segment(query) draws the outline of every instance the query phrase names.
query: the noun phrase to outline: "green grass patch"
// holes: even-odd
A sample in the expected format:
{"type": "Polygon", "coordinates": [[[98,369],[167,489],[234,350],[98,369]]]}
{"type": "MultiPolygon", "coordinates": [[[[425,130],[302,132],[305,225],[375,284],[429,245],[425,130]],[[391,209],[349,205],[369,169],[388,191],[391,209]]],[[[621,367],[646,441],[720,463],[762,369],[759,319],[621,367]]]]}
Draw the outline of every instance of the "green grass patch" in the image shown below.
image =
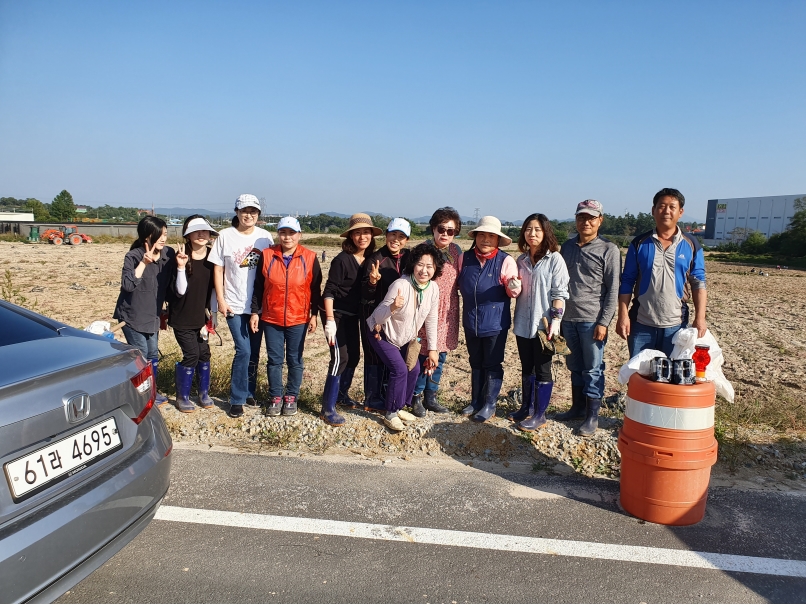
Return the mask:
{"type": "Polygon", "coordinates": [[[769,254],[753,255],[738,253],[723,253],[715,252],[706,256],[707,260],[729,263],[738,263],[751,265],[774,266],[780,265],[792,268],[806,268],[806,258],[785,258],[776,256],[769,254]]]}

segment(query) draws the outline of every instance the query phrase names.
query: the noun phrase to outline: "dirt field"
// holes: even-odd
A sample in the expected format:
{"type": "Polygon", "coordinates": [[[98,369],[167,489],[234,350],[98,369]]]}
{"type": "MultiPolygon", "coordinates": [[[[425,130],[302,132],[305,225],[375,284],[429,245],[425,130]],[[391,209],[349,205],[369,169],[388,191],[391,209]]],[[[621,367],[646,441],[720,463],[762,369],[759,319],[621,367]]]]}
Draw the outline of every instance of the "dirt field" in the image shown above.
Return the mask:
{"type": "MultiPolygon", "coordinates": [[[[736,389],[736,401],[731,407],[725,402],[717,429],[724,443],[715,472],[718,481],[758,486],[773,485],[790,489],[806,488],[806,450],[803,443],[806,369],[806,272],[774,269],[766,277],[750,272],[750,267],[708,262],[708,325],[725,352],[724,373],[736,389]]],[[[595,439],[586,442],[572,436],[571,426],[550,421],[546,429],[532,436],[519,434],[504,417],[507,410],[504,400],[497,419],[481,427],[454,415],[427,418],[398,436],[388,433],[375,416],[362,412],[347,413],[349,423],[342,429],[327,427],[315,417],[329,355],[321,330],[307,341],[300,415],[291,419],[268,419],[253,411],[238,421],[226,418],[226,381],[233,348],[223,321],[224,347],[212,347],[220,407],[185,415],[168,406],[162,410],[177,442],[320,453],[341,453],[371,457],[451,456],[470,463],[520,464],[539,472],[581,472],[587,475],[617,476],[619,459],[614,443],[619,423],[619,411],[610,411],[595,439]]],[[[12,301],[81,328],[96,320],[110,320],[118,293],[122,260],[128,244],[83,245],[78,247],[0,242],[0,276],[12,301]]],[[[460,338],[460,347],[448,357],[440,391],[445,402],[458,410],[469,398],[469,367],[464,343],[460,338]]],[[[628,357],[626,344],[612,332],[606,351],[608,396],[622,390],[616,379],[618,369],[628,357]]],[[[160,372],[160,387],[172,394],[172,364],[178,360],[178,348],[169,330],[161,334],[160,348],[165,357],[160,372]]],[[[509,337],[505,365],[506,373],[502,397],[520,386],[520,368],[513,335],[509,337]]],[[[564,410],[570,399],[570,380],[562,362],[555,361],[556,382],[552,405],[564,410]]],[[[338,249],[328,246],[324,274],[338,249]]],[[[353,391],[361,399],[361,375],[357,373],[353,391]]],[[[261,372],[261,389],[265,389],[265,372],[261,372]]],[[[320,254],[323,246],[310,246],[320,254]]]]}

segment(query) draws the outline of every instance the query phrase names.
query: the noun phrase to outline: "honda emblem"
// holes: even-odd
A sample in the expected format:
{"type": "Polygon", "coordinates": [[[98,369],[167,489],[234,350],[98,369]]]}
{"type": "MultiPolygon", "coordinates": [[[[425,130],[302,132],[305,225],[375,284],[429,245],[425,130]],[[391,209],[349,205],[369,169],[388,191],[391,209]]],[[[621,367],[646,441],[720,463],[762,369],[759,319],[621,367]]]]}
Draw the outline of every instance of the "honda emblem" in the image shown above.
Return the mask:
{"type": "Polygon", "coordinates": [[[71,394],[65,398],[65,411],[68,423],[77,423],[87,418],[90,411],[90,396],[86,393],[82,392],[77,394],[71,394]]]}

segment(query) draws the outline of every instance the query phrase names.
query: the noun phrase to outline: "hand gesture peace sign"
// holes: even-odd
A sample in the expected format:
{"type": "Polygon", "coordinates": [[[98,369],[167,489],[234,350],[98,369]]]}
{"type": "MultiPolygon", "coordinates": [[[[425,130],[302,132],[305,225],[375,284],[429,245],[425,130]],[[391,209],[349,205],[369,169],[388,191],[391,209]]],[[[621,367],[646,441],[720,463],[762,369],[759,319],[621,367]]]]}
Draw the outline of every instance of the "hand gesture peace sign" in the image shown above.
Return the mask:
{"type": "Polygon", "coordinates": [[[402,291],[399,287],[397,295],[393,301],[391,308],[392,313],[393,313],[400,309],[404,306],[405,302],[402,291]]]}
{"type": "Polygon", "coordinates": [[[160,251],[156,250],[156,243],[149,245],[149,241],[147,239],[144,243],[145,252],[142,261],[145,265],[158,261],[160,257],[160,251]]]}
{"type": "Polygon", "coordinates": [[[376,285],[380,281],[381,277],[379,270],[380,261],[375,261],[377,262],[372,263],[370,267],[369,277],[369,281],[371,285],[376,285]]]}
{"type": "Polygon", "coordinates": [[[179,243],[177,253],[175,257],[178,269],[184,269],[186,265],[188,260],[188,256],[185,251],[185,243],[179,243]]]}

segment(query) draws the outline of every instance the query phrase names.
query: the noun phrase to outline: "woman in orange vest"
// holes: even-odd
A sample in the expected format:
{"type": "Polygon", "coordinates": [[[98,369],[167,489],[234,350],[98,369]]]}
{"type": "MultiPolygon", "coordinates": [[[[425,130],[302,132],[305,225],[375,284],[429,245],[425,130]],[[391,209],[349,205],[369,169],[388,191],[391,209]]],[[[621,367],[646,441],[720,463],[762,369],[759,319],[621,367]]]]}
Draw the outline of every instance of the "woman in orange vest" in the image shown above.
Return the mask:
{"type": "Polygon", "coordinates": [[[266,407],[268,416],[288,416],[296,414],[298,397],[303,373],[303,354],[306,332],[313,333],[317,326],[317,310],[320,304],[322,276],[321,268],[316,253],[299,244],[301,231],[300,223],[296,218],[288,216],[281,219],[277,226],[279,243],[263,250],[258,263],[251,305],[250,328],[254,334],[262,327],[265,339],[268,359],[267,368],[269,387],[269,400],[266,407]],[[288,367],[287,383],[284,391],[282,381],[282,369],[284,356],[288,367]]]}

